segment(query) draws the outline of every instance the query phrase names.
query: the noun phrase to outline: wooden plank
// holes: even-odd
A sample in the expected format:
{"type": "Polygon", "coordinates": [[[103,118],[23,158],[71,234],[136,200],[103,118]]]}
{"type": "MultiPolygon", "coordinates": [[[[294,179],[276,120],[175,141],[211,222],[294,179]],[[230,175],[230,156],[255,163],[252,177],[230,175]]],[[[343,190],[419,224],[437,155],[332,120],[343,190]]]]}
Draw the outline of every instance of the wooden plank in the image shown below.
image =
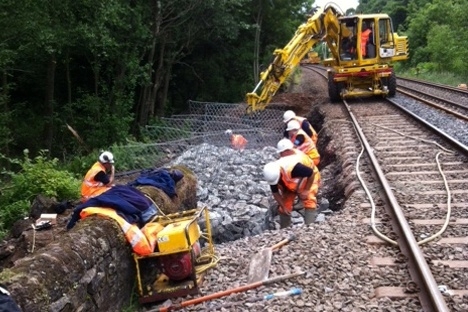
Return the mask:
{"type": "Polygon", "coordinates": [[[440,264],[448,266],[451,268],[468,268],[468,261],[458,260],[433,260],[432,262],[435,264],[440,264]]]}
{"type": "Polygon", "coordinates": [[[441,244],[468,244],[468,237],[447,237],[449,238],[443,238],[441,239],[436,243],[441,244]]]}
{"type": "Polygon", "coordinates": [[[400,298],[417,297],[419,293],[405,293],[406,289],[402,287],[379,287],[375,289],[375,294],[376,298],[381,298],[385,297],[392,298],[400,298]]]}
{"type": "Polygon", "coordinates": [[[396,265],[394,258],[390,257],[372,257],[370,261],[370,264],[373,266],[392,266],[396,265]]]}
{"type": "MultiPolygon", "coordinates": [[[[434,219],[430,220],[420,219],[413,219],[409,222],[416,224],[414,225],[441,225],[445,223],[445,219],[434,219]]],[[[457,219],[454,221],[450,221],[450,225],[467,225],[468,223],[468,219],[459,218],[461,219],[457,219]]]]}

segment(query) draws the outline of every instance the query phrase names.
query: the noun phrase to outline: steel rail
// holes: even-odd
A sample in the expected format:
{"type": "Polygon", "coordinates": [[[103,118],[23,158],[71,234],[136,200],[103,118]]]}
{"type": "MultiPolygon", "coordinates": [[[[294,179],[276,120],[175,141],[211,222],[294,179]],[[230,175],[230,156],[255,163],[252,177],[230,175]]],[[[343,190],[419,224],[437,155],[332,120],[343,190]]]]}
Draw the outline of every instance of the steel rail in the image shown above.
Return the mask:
{"type": "Polygon", "coordinates": [[[437,133],[438,134],[442,136],[456,146],[466,154],[468,154],[468,146],[465,145],[456,139],[452,137],[443,131],[415,114],[392,100],[387,98],[386,100],[413,117],[414,118],[437,133]]]}
{"type": "Polygon", "coordinates": [[[401,77],[397,77],[398,80],[406,81],[411,82],[417,83],[429,86],[441,88],[447,90],[453,91],[459,93],[467,94],[468,92],[468,90],[442,84],[430,82],[418,79],[406,78],[401,77]]]}
{"type": "MultiPolygon", "coordinates": [[[[425,99],[413,94],[414,93],[425,94],[422,92],[417,90],[413,90],[407,87],[403,87],[401,86],[397,88],[398,92],[405,95],[413,98],[435,108],[442,110],[459,118],[464,120],[468,120],[468,116],[447,108],[443,106],[425,99]],[[404,89],[411,90],[410,92],[401,90],[404,89]]],[[[468,107],[436,96],[432,95],[427,95],[426,93],[426,96],[430,97],[461,109],[468,111],[468,107]]]]}
{"type": "Polygon", "coordinates": [[[386,197],[391,207],[398,229],[401,234],[398,239],[400,248],[405,255],[411,260],[409,266],[415,266],[412,268],[415,275],[413,277],[421,288],[419,294],[420,302],[426,312],[450,312],[422,252],[404,215],[402,209],[398,203],[384,174],[373,152],[373,150],[366,138],[358,122],[346,101],[342,101],[352,121],[370,159],[373,167],[382,186],[386,197]]]}

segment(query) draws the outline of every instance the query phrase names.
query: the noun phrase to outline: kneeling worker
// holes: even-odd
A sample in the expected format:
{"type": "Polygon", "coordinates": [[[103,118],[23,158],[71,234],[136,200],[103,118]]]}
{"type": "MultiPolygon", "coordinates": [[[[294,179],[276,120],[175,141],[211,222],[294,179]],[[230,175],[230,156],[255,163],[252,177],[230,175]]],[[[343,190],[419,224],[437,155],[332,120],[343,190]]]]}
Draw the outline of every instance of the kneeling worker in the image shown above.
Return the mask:
{"type": "Polygon", "coordinates": [[[114,157],[111,152],[105,151],[100,154],[97,162],[90,168],[85,176],[81,186],[81,194],[82,196],[81,201],[84,202],[91,198],[99,195],[111,188],[114,181],[115,172],[114,161],[114,157]]]}
{"type": "Polygon", "coordinates": [[[230,140],[231,146],[233,149],[243,151],[245,148],[248,142],[242,135],[238,134],[233,134],[232,130],[229,129],[225,131],[225,134],[228,135],[230,140]]]}
{"type": "Polygon", "coordinates": [[[317,215],[316,195],[318,191],[320,176],[317,168],[306,154],[294,148],[292,142],[287,139],[283,139],[278,142],[277,149],[280,154],[280,159],[265,165],[264,170],[264,178],[270,186],[273,196],[279,206],[280,227],[285,228],[291,225],[291,215],[295,198],[297,195],[303,204],[305,210],[304,221],[306,225],[313,223],[317,215]]]}

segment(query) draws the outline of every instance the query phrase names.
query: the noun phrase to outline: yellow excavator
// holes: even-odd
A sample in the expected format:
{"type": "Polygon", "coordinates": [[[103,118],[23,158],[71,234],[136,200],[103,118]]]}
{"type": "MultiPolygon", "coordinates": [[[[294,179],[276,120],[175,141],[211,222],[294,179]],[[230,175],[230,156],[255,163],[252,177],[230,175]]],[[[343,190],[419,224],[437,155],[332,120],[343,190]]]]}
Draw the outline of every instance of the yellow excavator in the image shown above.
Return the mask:
{"type": "Polygon", "coordinates": [[[323,61],[324,65],[329,66],[328,73],[328,89],[330,101],[334,102],[344,99],[374,96],[393,97],[396,92],[396,77],[393,69],[392,62],[406,60],[408,56],[408,41],[406,36],[400,36],[394,32],[391,18],[386,14],[361,14],[345,16],[339,8],[331,3],[326,5],[324,9],[314,8],[311,17],[298,28],[294,36],[285,47],[274,51],[274,60],[265,71],[261,73],[259,82],[253,91],[246,96],[249,111],[263,110],[267,106],[282,84],[311,49],[319,42],[326,42],[332,57],[323,61]]]}
{"type": "Polygon", "coordinates": [[[299,63],[302,64],[320,64],[320,62],[321,60],[319,55],[318,52],[314,51],[311,51],[307,53],[307,57],[306,57],[299,63]]]}

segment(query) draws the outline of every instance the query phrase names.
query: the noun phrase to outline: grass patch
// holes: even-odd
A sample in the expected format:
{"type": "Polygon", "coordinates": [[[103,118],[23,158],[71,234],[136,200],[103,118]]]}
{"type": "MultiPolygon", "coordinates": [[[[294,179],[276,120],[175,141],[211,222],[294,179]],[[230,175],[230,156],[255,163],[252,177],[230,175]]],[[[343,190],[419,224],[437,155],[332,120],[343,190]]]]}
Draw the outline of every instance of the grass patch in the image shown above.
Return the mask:
{"type": "Polygon", "coordinates": [[[430,82],[435,83],[457,87],[460,84],[464,83],[468,83],[468,77],[456,75],[452,73],[446,72],[441,72],[426,70],[418,70],[413,68],[405,71],[399,71],[397,76],[404,78],[418,79],[430,82]]]}

